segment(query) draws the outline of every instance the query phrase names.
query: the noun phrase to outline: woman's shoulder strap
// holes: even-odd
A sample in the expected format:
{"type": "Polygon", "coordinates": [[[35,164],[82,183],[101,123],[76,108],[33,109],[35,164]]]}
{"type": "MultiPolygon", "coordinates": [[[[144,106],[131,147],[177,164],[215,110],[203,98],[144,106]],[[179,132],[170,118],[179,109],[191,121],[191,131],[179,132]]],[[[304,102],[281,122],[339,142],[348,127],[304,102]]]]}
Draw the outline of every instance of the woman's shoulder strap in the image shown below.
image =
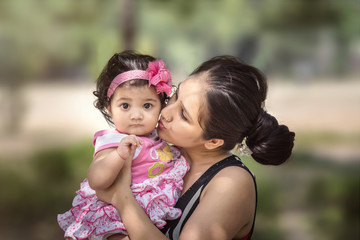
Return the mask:
{"type": "Polygon", "coordinates": [[[200,193],[204,188],[212,179],[215,175],[223,169],[227,167],[234,166],[238,166],[244,169],[250,173],[253,178],[254,178],[254,174],[244,165],[240,159],[240,158],[235,155],[232,155],[228,157],[211,166],[185,193],[180,199],[179,198],[178,204],[181,209],[183,204],[187,205],[188,202],[198,191],[201,187],[200,193]]]}
{"type": "MultiPolygon", "coordinates": [[[[234,155],[232,155],[211,166],[180,198],[175,206],[176,207],[181,209],[183,213],[180,218],[172,221],[168,221],[168,223],[162,231],[171,239],[177,239],[181,232],[182,228],[190,217],[195,209],[199,203],[200,196],[204,188],[212,179],[215,175],[223,169],[227,167],[233,166],[237,166],[242,168],[249,172],[255,181],[254,175],[252,173],[241,161],[240,158],[234,155]]],[[[255,185],[256,188],[256,182],[255,185]]]]}
{"type": "Polygon", "coordinates": [[[251,174],[252,178],[254,178],[254,174],[245,166],[238,156],[234,155],[232,155],[215,164],[206,171],[203,176],[204,176],[204,178],[202,184],[205,187],[212,179],[215,175],[223,169],[227,167],[233,166],[237,166],[242,168],[249,172],[251,174]]]}

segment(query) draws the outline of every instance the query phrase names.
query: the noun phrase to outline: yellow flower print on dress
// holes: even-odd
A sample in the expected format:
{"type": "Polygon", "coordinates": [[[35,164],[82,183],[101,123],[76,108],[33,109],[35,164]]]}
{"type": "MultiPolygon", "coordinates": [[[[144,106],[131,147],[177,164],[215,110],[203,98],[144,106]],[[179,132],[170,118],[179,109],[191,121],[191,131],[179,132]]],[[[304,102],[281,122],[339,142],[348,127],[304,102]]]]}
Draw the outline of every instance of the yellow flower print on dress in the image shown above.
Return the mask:
{"type": "Polygon", "coordinates": [[[158,159],[161,161],[169,161],[173,160],[173,154],[170,150],[170,147],[167,143],[163,150],[156,150],[156,151],[158,155],[158,159]]]}
{"type": "Polygon", "coordinates": [[[160,163],[163,162],[168,162],[172,160],[173,160],[174,157],[172,152],[169,150],[171,150],[169,145],[167,143],[163,149],[153,150],[153,153],[155,154],[151,154],[151,155],[154,160],[158,160],[161,162],[156,162],[149,168],[148,173],[148,177],[151,178],[155,177],[162,173],[164,169],[164,167],[166,168],[164,163],[160,163]]]}

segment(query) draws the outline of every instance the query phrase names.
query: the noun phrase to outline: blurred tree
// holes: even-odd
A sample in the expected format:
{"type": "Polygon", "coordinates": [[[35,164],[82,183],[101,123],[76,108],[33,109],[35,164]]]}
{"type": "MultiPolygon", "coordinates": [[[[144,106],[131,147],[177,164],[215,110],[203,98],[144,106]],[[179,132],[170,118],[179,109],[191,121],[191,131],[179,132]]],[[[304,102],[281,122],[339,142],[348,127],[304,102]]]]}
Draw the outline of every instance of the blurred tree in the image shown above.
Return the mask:
{"type": "Polygon", "coordinates": [[[137,11],[136,11],[138,6],[137,4],[137,0],[123,0],[123,2],[121,14],[123,17],[123,21],[122,19],[123,24],[122,31],[122,35],[119,37],[124,39],[124,48],[127,49],[132,49],[134,48],[134,44],[136,31],[136,17],[137,11]]]}

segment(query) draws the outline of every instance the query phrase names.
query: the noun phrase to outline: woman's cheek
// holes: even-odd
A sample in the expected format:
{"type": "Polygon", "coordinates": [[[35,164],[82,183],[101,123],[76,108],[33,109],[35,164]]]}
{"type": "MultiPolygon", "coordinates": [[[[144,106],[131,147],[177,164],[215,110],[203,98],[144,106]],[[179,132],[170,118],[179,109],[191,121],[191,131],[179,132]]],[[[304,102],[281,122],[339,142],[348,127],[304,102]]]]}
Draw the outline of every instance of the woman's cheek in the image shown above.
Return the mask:
{"type": "Polygon", "coordinates": [[[173,127],[170,129],[159,129],[158,131],[159,137],[165,141],[176,145],[179,141],[179,139],[181,136],[175,131],[174,133],[173,127]]]}
{"type": "Polygon", "coordinates": [[[172,143],[168,137],[165,131],[167,130],[159,129],[158,130],[158,134],[161,139],[167,142],[172,143]]]}

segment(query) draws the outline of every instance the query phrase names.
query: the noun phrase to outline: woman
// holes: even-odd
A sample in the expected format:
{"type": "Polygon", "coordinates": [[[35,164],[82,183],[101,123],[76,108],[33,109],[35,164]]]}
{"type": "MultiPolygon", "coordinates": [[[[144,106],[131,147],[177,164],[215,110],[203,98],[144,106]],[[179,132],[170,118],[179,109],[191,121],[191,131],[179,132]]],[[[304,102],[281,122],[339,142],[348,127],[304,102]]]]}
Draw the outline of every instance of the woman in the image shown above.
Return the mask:
{"type": "Polygon", "coordinates": [[[278,165],[284,162],[290,157],[294,140],[294,133],[289,131],[285,125],[278,125],[277,120],[263,109],[267,91],[266,79],[258,69],[243,63],[231,56],[219,56],[201,64],[180,86],[166,107],[162,110],[158,128],[158,133],[161,138],[180,147],[190,166],[189,172],[185,175],[183,190],[180,198],[175,207],[179,207],[183,212],[179,219],[169,222],[165,227],[162,232],[155,227],[143,211],[132,195],[129,185],[131,181],[130,170],[131,161],[126,161],[126,165],[119,176],[119,180],[109,190],[96,192],[99,198],[114,205],[118,210],[128,231],[130,239],[214,239],[218,240],[241,239],[250,239],[253,232],[257,198],[255,181],[251,173],[231,151],[235,147],[245,141],[247,146],[252,152],[251,157],[261,164],[278,165]]]}

